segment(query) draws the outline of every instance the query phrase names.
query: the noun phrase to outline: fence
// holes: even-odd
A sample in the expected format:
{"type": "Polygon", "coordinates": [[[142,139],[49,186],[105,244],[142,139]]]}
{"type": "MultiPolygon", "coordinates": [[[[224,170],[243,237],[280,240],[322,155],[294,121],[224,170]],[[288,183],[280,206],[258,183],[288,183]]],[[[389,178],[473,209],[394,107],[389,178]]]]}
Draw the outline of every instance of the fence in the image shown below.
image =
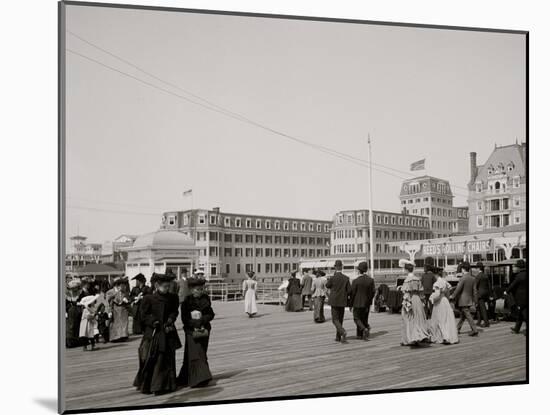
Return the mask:
{"type": "MultiPolygon", "coordinates": [[[[242,284],[234,283],[227,283],[215,282],[213,283],[208,283],[206,287],[212,301],[221,301],[225,302],[230,301],[237,301],[243,299],[242,292],[242,284]]],[[[256,294],[257,302],[261,304],[283,304],[284,300],[283,293],[278,290],[280,283],[258,283],[256,294]]]]}

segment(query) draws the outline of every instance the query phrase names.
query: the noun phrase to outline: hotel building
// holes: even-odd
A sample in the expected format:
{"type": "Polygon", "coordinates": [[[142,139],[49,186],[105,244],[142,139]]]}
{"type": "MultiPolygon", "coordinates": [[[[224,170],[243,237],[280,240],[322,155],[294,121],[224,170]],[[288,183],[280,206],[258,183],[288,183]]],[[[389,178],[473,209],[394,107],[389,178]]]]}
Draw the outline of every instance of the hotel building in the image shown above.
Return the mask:
{"type": "MultiPolygon", "coordinates": [[[[429,219],[418,215],[412,215],[405,213],[399,213],[379,211],[373,211],[374,253],[374,269],[387,269],[398,268],[398,260],[407,256],[402,253],[397,246],[390,246],[389,242],[425,239],[431,238],[432,234],[429,224],[429,219]]],[[[333,219],[331,235],[331,257],[346,260],[352,258],[358,261],[369,259],[370,251],[369,210],[350,210],[337,212],[333,219]]]]}
{"type": "Polygon", "coordinates": [[[527,189],[526,174],[526,143],[496,147],[483,165],[477,165],[477,156],[475,152],[470,153],[470,167],[471,175],[469,185],[469,197],[468,202],[470,214],[469,227],[469,232],[474,233],[488,231],[501,231],[522,230],[526,229],[526,193],[527,189]]]}
{"type": "Polygon", "coordinates": [[[425,217],[429,219],[428,223],[434,237],[437,238],[466,233],[468,229],[468,208],[464,207],[453,207],[453,196],[450,185],[448,181],[429,176],[422,176],[405,180],[402,184],[400,195],[401,209],[404,214],[417,215],[425,217]]]}
{"type": "Polygon", "coordinates": [[[320,220],[229,213],[221,212],[219,208],[209,210],[199,209],[166,212],[162,214],[161,230],[176,230],[185,234],[193,240],[198,250],[197,266],[204,267],[207,278],[214,279],[222,279],[230,282],[244,279],[247,271],[254,271],[260,280],[267,281],[278,281],[287,277],[291,271],[298,268],[300,261],[307,259],[313,259],[330,255],[330,229],[333,222],[320,220]]]}

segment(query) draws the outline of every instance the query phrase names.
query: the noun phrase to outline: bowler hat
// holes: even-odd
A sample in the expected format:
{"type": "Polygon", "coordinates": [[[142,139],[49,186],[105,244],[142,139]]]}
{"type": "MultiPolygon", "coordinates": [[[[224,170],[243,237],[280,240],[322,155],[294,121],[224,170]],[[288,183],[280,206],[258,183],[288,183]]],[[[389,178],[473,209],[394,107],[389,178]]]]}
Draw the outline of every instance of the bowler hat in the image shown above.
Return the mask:
{"type": "Polygon", "coordinates": [[[361,272],[366,272],[369,268],[369,266],[367,262],[365,261],[363,261],[359,263],[357,269],[361,272]]]}
{"type": "Polygon", "coordinates": [[[519,259],[518,261],[517,259],[516,266],[521,269],[525,269],[526,268],[526,264],[524,260],[523,259],[519,259]]]}
{"type": "Polygon", "coordinates": [[[145,276],[141,273],[138,273],[137,275],[132,278],[132,280],[142,281],[146,281],[146,280],[145,276]]]}
{"type": "Polygon", "coordinates": [[[315,275],[317,276],[321,276],[321,277],[326,275],[327,274],[323,271],[319,269],[315,271],[315,275]]]}
{"type": "Polygon", "coordinates": [[[341,260],[337,259],[334,264],[334,267],[337,268],[341,269],[343,266],[343,264],[341,260]]]}

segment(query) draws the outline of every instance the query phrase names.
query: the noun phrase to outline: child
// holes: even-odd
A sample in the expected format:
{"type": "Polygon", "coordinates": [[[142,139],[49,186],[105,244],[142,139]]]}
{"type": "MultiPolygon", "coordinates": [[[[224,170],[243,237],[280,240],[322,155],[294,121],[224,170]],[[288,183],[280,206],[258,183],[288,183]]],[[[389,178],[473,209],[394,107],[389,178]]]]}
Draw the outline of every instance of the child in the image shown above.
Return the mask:
{"type": "Polygon", "coordinates": [[[83,339],[83,350],[87,352],[89,342],[91,345],[91,350],[96,350],[95,341],[95,337],[99,334],[98,327],[98,322],[97,318],[98,308],[96,304],[99,295],[89,295],[81,299],[80,303],[83,307],[82,317],[81,319],[79,336],[83,339]]]}

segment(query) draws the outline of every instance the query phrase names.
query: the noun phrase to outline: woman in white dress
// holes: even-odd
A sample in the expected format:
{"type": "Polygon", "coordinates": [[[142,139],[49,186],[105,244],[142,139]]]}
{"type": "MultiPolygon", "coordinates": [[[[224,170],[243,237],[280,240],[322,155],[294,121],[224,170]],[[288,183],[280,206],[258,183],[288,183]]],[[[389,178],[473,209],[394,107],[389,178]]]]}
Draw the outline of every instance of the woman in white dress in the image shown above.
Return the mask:
{"type": "Polygon", "coordinates": [[[403,298],[401,315],[402,313],[401,345],[417,346],[422,343],[430,343],[430,336],[423,304],[420,295],[423,291],[423,287],[420,278],[413,274],[414,264],[412,261],[401,259],[398,264],[406,270],[408,274],[402,286],[403,298]]]}
{"type": "Polygon", "coordinates": [[[247,280],[243,281],[243,286],[242,286],[244,301],[245,311],[251,319],[257,312],[256,295],[257,283],[256,278],[254,272],[247,272],[248,277],[247,280]]]}
{"type": "MultiPolygon", "coordinates": [[[[433,292],[429,299],[433,306],[432,314],[429,327],[432,343],[453,344],[458,343],[458,333],[454,313],[449,301],[448,297],[451,286],[440,274],[433,287],[433,292]]],[[[441,271],[439,270],[438,275],[441,271]]]]}

